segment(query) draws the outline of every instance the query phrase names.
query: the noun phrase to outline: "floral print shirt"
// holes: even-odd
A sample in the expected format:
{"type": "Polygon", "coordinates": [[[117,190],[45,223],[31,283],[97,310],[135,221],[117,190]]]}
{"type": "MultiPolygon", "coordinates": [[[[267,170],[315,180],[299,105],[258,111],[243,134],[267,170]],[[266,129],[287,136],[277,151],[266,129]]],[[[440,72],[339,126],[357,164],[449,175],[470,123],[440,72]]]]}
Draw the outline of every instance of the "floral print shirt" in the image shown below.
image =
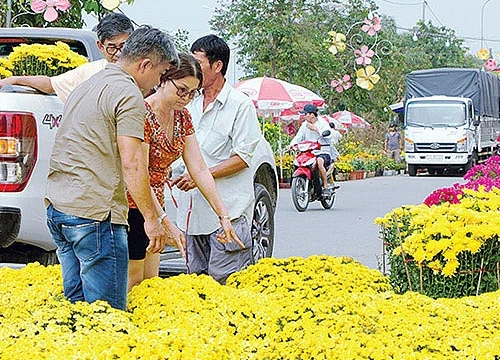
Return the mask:
{"type": "MultiPolygon", "coordinates": [[[[145,102],[147,112],[144,130],[144,140],[149,146],[149,160],[148,167],[150,179],[150,183],[159,202],[162,207],[164,206],[164,196],[165,186],[168,179],[168,169],[172,163],[181,156],[184,148],[185,141],[185,137],[194,134],[194,129],[189,111],[185,108],[180,111],[174,111],[174,118],[173,141],[170,142],[165,131],[161,126],[156,116],[147,102],[145,102]]],[[[128,192],[129,208],[138,208],[128,192]]]]}

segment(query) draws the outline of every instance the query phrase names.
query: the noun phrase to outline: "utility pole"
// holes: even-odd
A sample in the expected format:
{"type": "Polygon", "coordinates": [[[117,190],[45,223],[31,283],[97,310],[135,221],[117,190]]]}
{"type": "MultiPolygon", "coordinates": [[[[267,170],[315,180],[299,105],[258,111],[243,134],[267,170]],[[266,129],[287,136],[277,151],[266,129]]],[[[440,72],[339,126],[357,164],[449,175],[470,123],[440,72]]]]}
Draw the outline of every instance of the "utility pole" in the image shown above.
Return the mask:
{"type": "Polygon", "coordinates": [[[5,27],[9,28],[10,26],[11,28],[11,19],[12,13],[11,0],[7,0],[7,7],[6,18],[6,22],[5,27]]]}
{"type": "Polygon", "coordinates": [[[422,21],[425,25],[425,10],[427,5],[427,1],[425,0],[423,0],[422,16],[422,21]]]}

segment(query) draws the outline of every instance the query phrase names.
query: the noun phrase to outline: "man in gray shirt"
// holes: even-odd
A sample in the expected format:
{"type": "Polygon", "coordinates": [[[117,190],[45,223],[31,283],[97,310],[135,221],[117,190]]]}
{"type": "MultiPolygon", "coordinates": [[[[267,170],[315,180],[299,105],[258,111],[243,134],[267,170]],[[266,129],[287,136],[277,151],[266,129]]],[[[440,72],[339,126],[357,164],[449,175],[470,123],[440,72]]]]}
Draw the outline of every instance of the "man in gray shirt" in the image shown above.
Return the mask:
{"type": "Polygon", "coordinates": [[[108,63],[104,69],[77,87],[70,95],[65,105],[62,124],[57,133],[50,161],[46,190],[47,224],[57,247],[57,254],[62,266],[64,294],[73,302],[103,300],[107,301],[115,308],[126,309],[128,261],[127,231],[127,217],[128,205],[126,189],[130,192],[145,219],[145,230],[151,242],[147,251],[158,252],[163,250],[167,235],[159,223],[151,193],[145,157],[142,148],[144,122],[146,110],[142,96],[159,83],[161,75],[171,66],[177,66],[178,58],[176,50],[170,38],[162,31],[147,26],[134,31],[126,42],[121,56],[116,64],[108,63]]]}
{"type": "Polygon", "coordinates": [[[390,125],[389,132],[385,134],[384,150],[385,150],[388,159],[394,159],[395,163],[400,163],[401,161],[400,151],[402,147],[402,140],[401,136],[398,131],[397,133],[396,126],[394,123],[390,125]]]}

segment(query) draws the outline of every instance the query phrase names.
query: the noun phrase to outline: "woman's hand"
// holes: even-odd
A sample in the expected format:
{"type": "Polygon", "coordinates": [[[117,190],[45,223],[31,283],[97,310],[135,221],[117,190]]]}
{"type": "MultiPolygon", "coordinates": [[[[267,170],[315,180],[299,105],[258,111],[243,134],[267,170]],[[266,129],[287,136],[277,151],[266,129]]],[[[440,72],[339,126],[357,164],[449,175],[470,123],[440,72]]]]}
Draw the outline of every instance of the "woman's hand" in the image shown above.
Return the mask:
{"type": "Polygon", "coordinates": [[[232,226],[230,219],[227,217],[222,217],[220,221],[223,231],[222,233],[217,235],[217,240],[221,243],[225,244],[229,243],[233,241],[237,244],[243,249],[245,249],[245,246],[240,240],[237,236],[232,226]]]}
{"type": "Polygon", "coordinates": [[[164,217],[161,221],[161,224],[165,230],[167,234],[166,239],[166,244],[176,247],[181,253],[182,257],[185,257],[185,239],[183,234],[172,222],[168,217],[164,217]]]}

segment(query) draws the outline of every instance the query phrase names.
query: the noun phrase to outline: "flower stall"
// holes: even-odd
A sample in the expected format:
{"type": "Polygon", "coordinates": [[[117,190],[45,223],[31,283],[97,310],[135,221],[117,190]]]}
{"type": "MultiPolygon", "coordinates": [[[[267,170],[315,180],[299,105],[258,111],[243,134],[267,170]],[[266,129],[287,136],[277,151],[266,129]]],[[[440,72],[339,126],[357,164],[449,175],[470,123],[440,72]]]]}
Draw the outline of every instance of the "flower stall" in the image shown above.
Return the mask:
{"type": "Polygon", "coordinates": [[[349,258],[321,256],[306,258],[264,259],[229,278],[227,285],[222,286],[208,276],[184,275],[162,279],[155,278],[144,281],[130,292],[127,312],[113,309],[103,302],[70,304],[62,295],[60,266],[44,267],[35,263],[19,270],[0,268],[0,358],[5,359],[194,359],[253,359],[257,360],[304,359],[494,359],[500,355],[500,315],[499,292],[486,293],[479,296],[456,299],[433,299],[417,292],[398,294],[391,289],[389,279],[376,270],[370,269],[349,258]]]}
{"type": "Polygon", "coordinates": [[[466,184],[456,184],[452,187],[437,190],[427,197],[423,204],[398,208],[375,221],[380,225],[390,267],[391,284],[397,292],[416,291],[431,297],[458,297],[475,295],[498,290],[500,285],[500,157],[496,156],[489,159],[483,164],[477,165],[465,175],[466,184]]]}

